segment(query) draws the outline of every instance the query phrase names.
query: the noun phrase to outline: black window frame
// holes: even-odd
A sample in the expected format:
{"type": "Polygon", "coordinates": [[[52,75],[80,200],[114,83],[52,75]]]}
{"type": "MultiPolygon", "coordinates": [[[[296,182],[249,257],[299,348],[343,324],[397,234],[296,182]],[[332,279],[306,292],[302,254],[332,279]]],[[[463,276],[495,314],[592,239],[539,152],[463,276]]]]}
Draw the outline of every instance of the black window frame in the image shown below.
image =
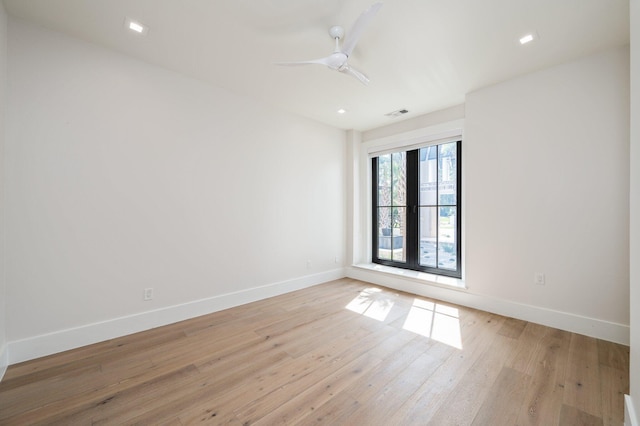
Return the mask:
{"type": "MultiPolygon", "coordinates": [[[[394,151],[393,153],[406,152],[406,215],[405,262],[378,258],[379,243],[378,238],[378,207],[378,156],[371,158],[372,184],[372,227],[371,231],[372,239],[372,262],[378,264],[456,278],[462,277],[462,163],[462,140],[458,139],[434,144],[429,144],[416,149],[394,151]],[[457,210],[456,219],[456,270],[420,265],[420,255],[419,210],[420,206],[419,202],[420,192],[419,187],[420,149],[430,146],[438,146],[448,144],[456,141],[456,205],[440,204],[440,196],[436,195],[436,212],[442,207],[455,206],[457,210]]],[[[437,242],[436,249],[436,257],[439,251],[437,242]]],[[[439,226],[439,221],[436,221],[436,226],[439,226]]],[[[439,235],[437,228],[435,236],[439,235]]]]}

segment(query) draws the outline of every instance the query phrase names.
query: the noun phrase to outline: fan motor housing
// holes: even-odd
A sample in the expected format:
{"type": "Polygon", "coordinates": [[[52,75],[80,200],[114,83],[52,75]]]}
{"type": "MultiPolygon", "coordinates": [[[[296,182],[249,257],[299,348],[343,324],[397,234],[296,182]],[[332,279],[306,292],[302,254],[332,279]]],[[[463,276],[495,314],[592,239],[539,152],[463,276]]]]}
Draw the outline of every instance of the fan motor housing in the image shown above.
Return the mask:
{"type": "Polygon", "coordinates": [[[329,33],[330,35],[333,39],[342,39],[344,36],[344,28],[340,26],[333,26],[329,29],[329,33]]]}

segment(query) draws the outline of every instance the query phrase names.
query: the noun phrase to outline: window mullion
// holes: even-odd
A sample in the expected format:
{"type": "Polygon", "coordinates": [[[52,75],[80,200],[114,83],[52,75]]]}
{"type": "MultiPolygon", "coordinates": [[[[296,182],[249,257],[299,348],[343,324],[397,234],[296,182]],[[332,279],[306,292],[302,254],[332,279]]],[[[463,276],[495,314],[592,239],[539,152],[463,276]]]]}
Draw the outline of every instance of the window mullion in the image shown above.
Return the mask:
{"type": "Polygon", "coordinates": [[[379,160],[378,157],[374,157],[371,162],[372,168],[372,230],[372,260],[378,260],[378,247],[379,243],[378,238],[378,223],[379,217],[378,187],[379,183],[378,164],[379,160]]]}
{"type": "Polygon", "coordinates": [[[413,268],[417,268],[419,261],[419,213],[418,209],[419,187],[419,150],[407,151],[407,192],[406,209],[407,231],[406,241],[407,243],[407,262],[413,268]]]}
{"type": "Polygon", "coordinates": [[[435,207],[436,229],[435,236],[436,246],[435,252],[436,262],[436,268],[440,267],[440,261],[439,257],[440,251],[440,210],[440,196],[439,192],[440,186],[440,146],[435,146],[436,154],[436,161],[435,165],[436,169],[436,190],[435,207]]]}
{"type": "Polygon", "coordinates": [[[394,198],[395,200],[394,194],[395,190],[394,179],[394,166],[393,168],[394,160],[394,153],[390,153],[390,170],[389,174],[390,178],[390,189],[389,191],[390,195],[390,199],[389,203],[390,207],[390,227],[391,231],[390,248],[390,258],[392,262],[395,262],[394,249],[394,235],[393,231],[394,227],[394,198]]]}
{"type": "Polygon", "coordinates": [[[455,202],[456,210],[456,229],[457,231],[455,236],[457,261],[456,264],[456,269],[461,277],[462,271],[462,241],[460,237],[462,230],[462,212],[460,207],[462,203],[461,197],[462,177],[462,150],[461,143],[459,140],[456,144],[456,204],[455,202]]]}

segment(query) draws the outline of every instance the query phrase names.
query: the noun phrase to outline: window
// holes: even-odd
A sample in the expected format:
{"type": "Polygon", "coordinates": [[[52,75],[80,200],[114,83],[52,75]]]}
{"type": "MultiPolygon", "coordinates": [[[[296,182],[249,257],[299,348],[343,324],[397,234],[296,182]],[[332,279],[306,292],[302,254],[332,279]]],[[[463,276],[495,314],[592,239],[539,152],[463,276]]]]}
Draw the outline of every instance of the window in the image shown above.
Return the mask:
{"type": "Polygon", "coordinates": [[[461,278],[461,218],[460,214],[461,188],[461,140],[408,151],[395,152],[372,158],[373,194],[372,219],[373,262],[381,264],[461,278]]]}

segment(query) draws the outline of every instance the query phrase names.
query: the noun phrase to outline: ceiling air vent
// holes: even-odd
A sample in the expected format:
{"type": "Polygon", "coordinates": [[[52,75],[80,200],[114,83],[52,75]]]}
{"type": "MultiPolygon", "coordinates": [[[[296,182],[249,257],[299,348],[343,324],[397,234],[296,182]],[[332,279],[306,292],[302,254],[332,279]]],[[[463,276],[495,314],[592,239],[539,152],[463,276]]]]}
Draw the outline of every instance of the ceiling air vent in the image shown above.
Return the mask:
{"type": "Polygon", "coordinates": [[[405,114],[408,113],[408,110],[404,109],[400,109],[402,110],[398,110],[385,114],[385,116],[392,117],[397,117],[405,114]]]}

